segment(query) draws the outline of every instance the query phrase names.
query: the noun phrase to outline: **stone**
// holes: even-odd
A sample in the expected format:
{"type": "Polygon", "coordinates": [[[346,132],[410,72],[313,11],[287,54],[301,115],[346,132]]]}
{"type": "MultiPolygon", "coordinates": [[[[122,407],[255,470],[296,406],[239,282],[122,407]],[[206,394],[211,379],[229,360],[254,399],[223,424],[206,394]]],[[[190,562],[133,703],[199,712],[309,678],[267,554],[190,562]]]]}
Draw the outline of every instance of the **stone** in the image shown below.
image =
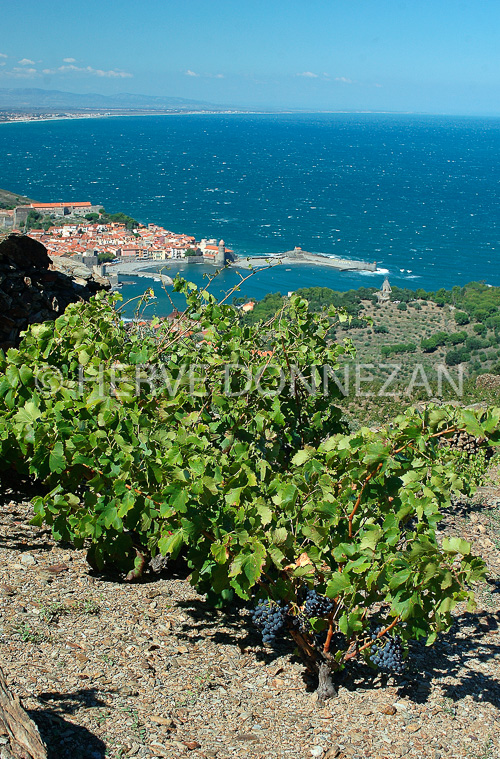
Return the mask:
{"type": "Polygon", "coordinates": [[[23,235],[13,233],[0,242],[0,349],[6,350],[11,347],[18,347],[20,340],[20,333],[30,325],[57,318],[70,303],[88,299],[99,290],[110,289],[109,281],[97,275],[82,264],[61,256],[51,257],[41,243],[23,235]]]}
{"type": "Polygon", "coordinates": [[[383,714],[389,715],[393,715],[397,713],[397,708],[393,705],[386,705],[381,708],[380,712],[383,714]]]}
{"type": "Polygon", "coordinates": [[[318,745],[313,747],[310,751],[311,756],[315,759],[318,759],[323,756],[324,750],[323,746],[318,745]]]}
{"type": "Polygon", "coordinates": [[[15,234],[11,234],[0,244],[0,265],[5,263],[20,269],[32,268],[47,269],[51,263],[46,249],[41,243],[23,235],[15,234]]]}
{"type": "Polygon", "coordinates": [[[150,718],[153,723],[168,727],[175,728],[175,722],[170,718],[164,717],[160,715],[152,715],[150,718]]]}
{"type": "Polygon", "coordinates": [[[181,752],[185,752],[186,751],[186,747],[183,742],[182,744],[180,741],[172,740],[174,741],[169,742],[169,747],[173,746],[178,750],[181,752]]]}
{"type": "Polygon", "coordinates": [[[37,564],[37,562],[33,555],[29,553],[24,553],[20,558],[20,562],[25,566],[33,566],[37,564]]]}
{"type": "Polygon", "coordinates": [[[236,740],[239,741],[243,742],[252,741],[258,742],[259,738],[256,734],[252,733],[240,733],[236,736],[236,740]]]}
{"type": "Polygon", "coordinates": [[[488,373],[477,376],[476,382],[476,387],[480,388],[491,389],[500,389],[500,375],[488,373]]]}
{"type": "Polygon", "coordinates": [[[51,574],[56,575],[57,575],[69,569],[70,568],[66,565],[62,563],[58,564],[47,566],[45,571],[51,574]]]}

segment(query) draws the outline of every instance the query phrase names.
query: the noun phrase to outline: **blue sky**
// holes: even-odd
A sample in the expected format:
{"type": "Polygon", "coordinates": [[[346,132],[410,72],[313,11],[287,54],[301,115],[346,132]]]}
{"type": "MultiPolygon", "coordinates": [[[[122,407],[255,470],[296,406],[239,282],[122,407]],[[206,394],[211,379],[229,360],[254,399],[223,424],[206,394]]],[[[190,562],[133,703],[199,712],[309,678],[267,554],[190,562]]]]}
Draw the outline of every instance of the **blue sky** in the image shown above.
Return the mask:
{"type": "Polygon", "coordinates": [[[496,0],[286,0],[158,0],[89,1],[82,3],[54,0],[47,4],[28,0],[22,3],[2,3],[2,40],[0,44],[0,87],[37,87],[78,92],[126,92],[183,97],[233,105],[330,110],[361,109],[467,114],[474,113],[500,113],[500,3],[496,0]]]}

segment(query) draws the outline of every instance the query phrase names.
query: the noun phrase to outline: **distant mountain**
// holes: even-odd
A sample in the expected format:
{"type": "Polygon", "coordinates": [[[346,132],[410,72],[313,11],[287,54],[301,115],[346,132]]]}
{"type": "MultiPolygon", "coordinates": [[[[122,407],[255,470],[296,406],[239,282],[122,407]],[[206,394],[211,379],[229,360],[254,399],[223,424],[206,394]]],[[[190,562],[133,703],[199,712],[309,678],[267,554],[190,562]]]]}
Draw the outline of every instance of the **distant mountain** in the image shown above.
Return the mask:
{"type": "Polygon", "coordinates": [[[84,111],[99,109],[113,110],[184,111],[219,111],[234,110],[227,106],[176,97],[152,96],[121,93],[114,95],[105,95],[94,93],[80,94],[54,90],[46,90],[38,88],[12,88],[8,89],[0,89],[0,110],[12,109],[26,111],[46,111],[57,109],[84,111]]]}

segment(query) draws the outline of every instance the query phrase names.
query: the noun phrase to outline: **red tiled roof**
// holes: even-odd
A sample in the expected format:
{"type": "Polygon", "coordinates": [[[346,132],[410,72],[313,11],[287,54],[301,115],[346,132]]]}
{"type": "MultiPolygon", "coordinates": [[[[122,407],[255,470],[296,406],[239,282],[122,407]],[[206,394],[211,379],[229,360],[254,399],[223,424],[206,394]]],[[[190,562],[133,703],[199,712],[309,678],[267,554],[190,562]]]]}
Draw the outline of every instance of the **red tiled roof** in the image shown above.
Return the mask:
{"type": "Polygon", "coordinates": [[[84,202],[67,202],[45,203],[33,203],[29,206],[32,208],[53,208],[70,207],[68,206],[77,207],[91,207],[91,201],[86,201],[84,202]]]}

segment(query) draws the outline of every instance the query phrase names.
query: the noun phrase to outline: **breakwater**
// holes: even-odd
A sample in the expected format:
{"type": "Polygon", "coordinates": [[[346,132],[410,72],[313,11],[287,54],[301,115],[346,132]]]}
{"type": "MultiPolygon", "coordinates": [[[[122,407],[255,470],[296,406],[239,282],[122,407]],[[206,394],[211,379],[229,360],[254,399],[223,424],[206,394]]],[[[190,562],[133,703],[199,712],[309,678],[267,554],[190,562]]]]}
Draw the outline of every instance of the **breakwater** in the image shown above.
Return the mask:
{"type": "Polygon", "coordinates": [[[329,267],[341,271],[364,271],[373,272],[377,271],[377,263],[354,260],[337,257],[331,257],[326,255],[307,252],[299,248],[280,254],[270,254],[266,256],[237,257],[231,265],[237,268],[251,268],[281,265],[306,264],[311,264],[329,267]]]}
{"type": "Polygon", "coordinates": [[[174,280],[170,277],[162,274],[158,272],[138,272],[134,272],[134,277],[147,278],[152,279],[155,281],[160,281],[164,285],[172,285],[174,280]]]}

